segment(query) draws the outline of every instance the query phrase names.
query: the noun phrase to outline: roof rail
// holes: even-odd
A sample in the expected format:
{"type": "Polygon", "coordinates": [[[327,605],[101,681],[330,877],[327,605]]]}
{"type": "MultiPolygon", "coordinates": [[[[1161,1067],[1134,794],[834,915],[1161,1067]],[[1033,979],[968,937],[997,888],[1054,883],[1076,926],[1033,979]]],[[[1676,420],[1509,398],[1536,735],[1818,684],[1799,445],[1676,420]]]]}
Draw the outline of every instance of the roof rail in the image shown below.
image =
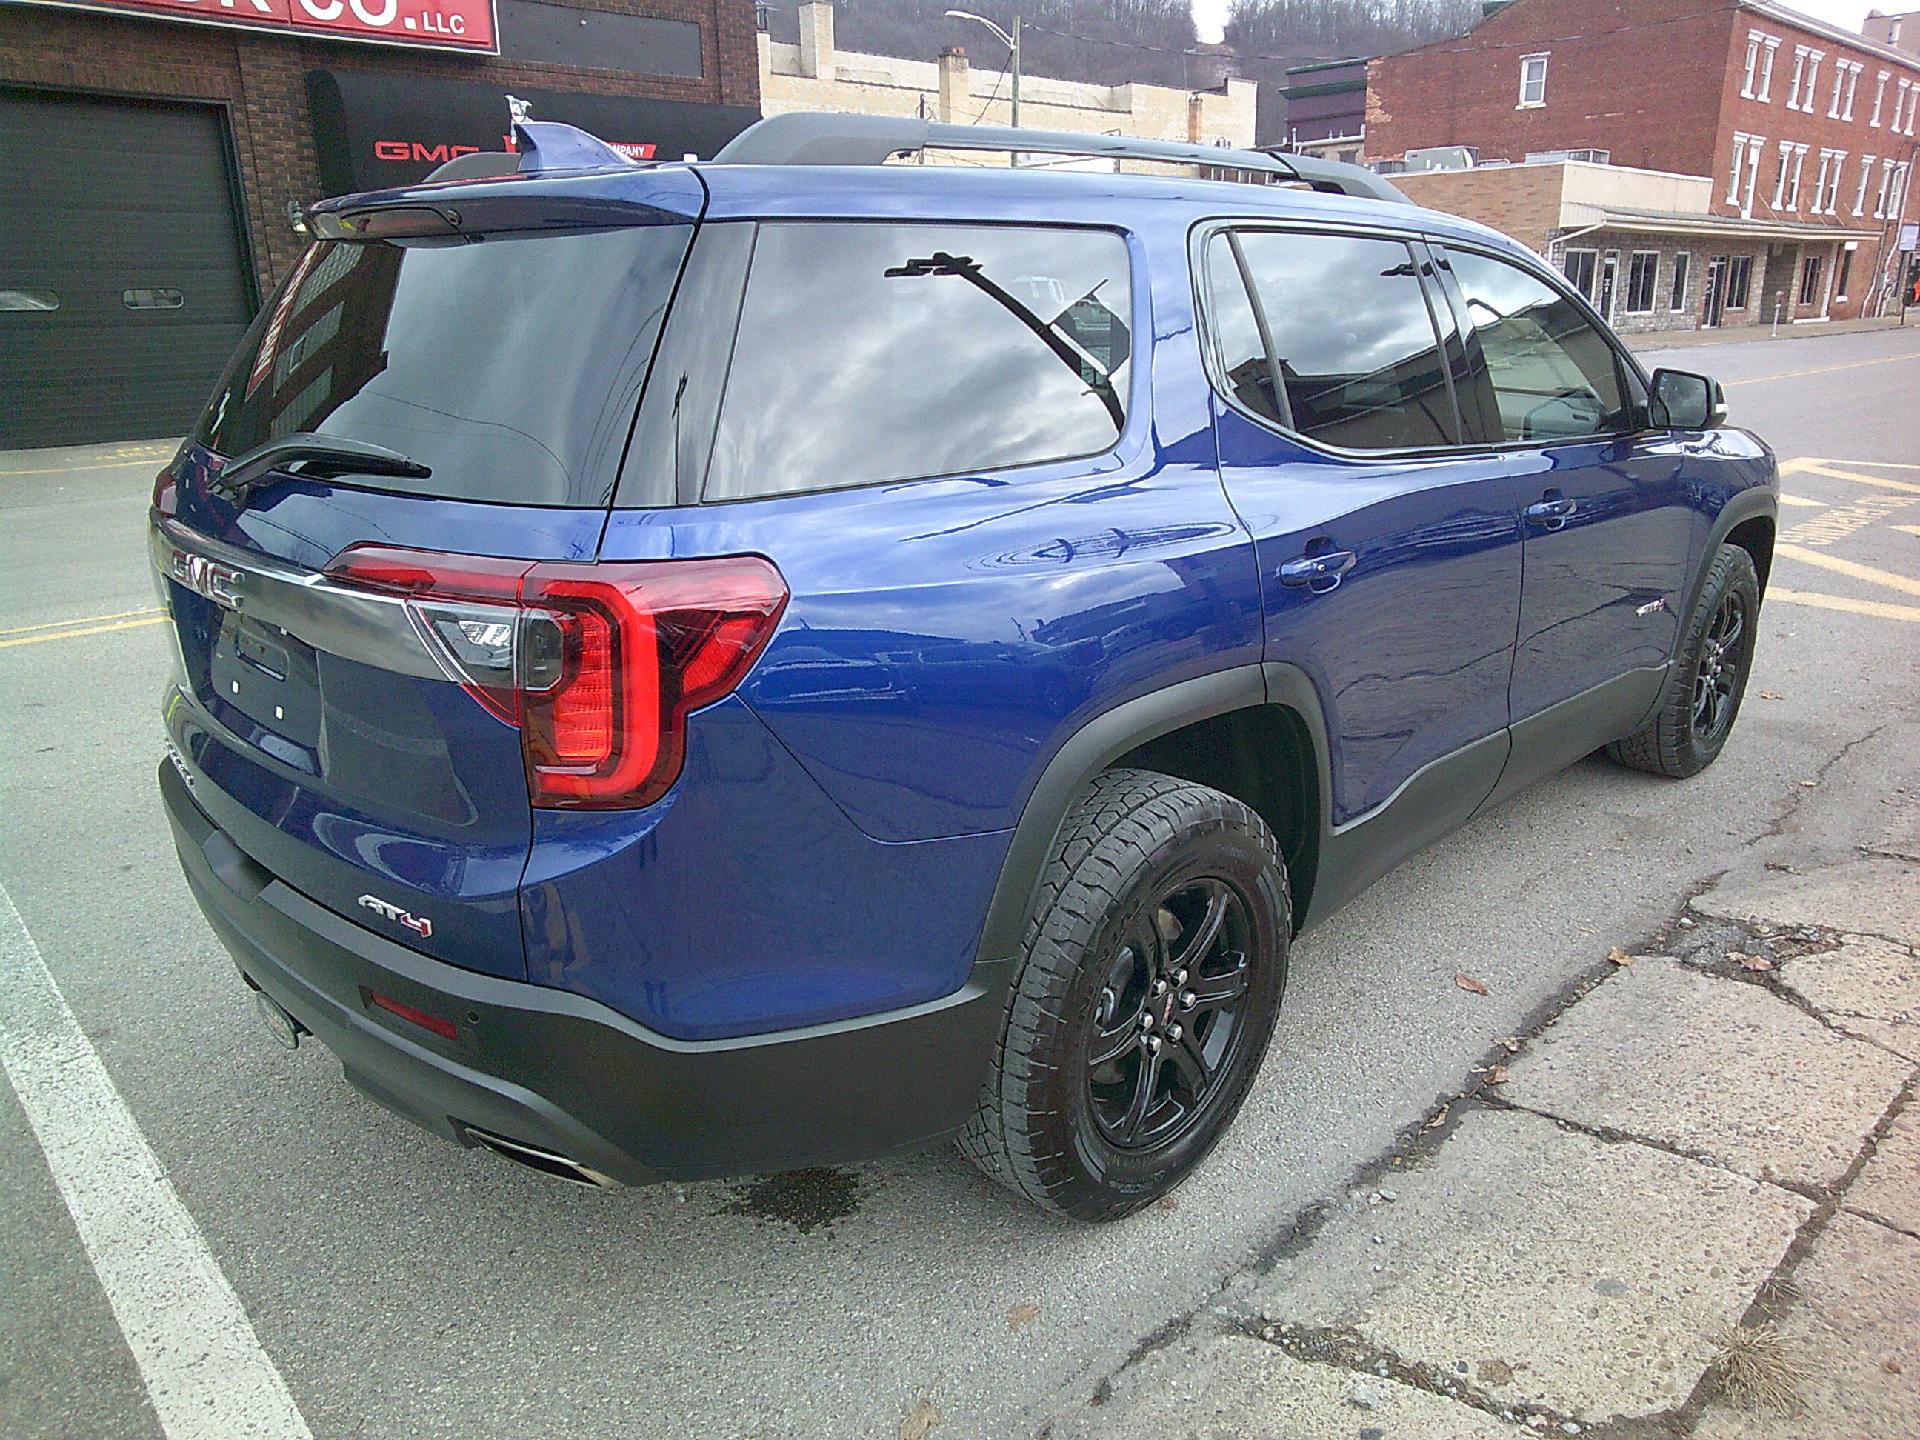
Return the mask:
{"type": "Polygon", "coordinates": [[[1359,166],[1301,155],[1281,155],[1208,145],[1095,134],[931,122],[915,118],[833,113],[788,113],[762,119],[739,134],[716,154],[715,163],[783,165],[790,164],[880,165],[894,155],[934,149],[1056,154],[1183,164],[1260,173],[1327,192],[1398,203],[1410,203],[1404,193],[1378,175],[1359,166]]]}

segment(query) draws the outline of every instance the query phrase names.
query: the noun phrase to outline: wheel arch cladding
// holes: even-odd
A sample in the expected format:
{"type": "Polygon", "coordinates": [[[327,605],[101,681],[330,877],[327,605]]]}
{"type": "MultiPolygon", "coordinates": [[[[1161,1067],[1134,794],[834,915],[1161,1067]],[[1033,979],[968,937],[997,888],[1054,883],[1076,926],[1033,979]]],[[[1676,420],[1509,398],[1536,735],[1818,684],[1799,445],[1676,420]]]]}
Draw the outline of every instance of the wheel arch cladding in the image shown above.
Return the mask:
{"type": "Polygon", "coordinates": [[[1728,530],[1721,543],[1732,544],[1746,551],[1754,566],[1762,599],[1764,599],[1776,535],[1776,520],[1770,513],[1750,517],[1735,524],[1728,530]]]}
{"type": "Polygon", "coordinates": [[[1118,764],[1152,768],[1219,789],[1255,809],[1279,840],[1292,882],[1295,929],[1307,912],[1328,820],[1326,745],[1317,697],[1305,676],[1287,666],[1236,666],[1140,696],[1093,717],[1059,746],[1029,793],[992,897],[978,952],[982,959],[1004,958],[1019,952],[1041,870],[1071,807],[1096,775],[1118,764]],[[1274,694],[1275,678],[1298,680],[1274,694]]]}

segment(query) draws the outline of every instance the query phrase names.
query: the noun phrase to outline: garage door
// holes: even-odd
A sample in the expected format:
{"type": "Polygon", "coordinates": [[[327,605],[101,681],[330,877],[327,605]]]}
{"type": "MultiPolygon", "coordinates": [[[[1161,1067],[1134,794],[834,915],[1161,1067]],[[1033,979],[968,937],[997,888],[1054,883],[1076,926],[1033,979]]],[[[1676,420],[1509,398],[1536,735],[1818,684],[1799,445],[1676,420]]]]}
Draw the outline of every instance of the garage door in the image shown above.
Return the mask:
{"type": "Polygon", "coordinates": [[[202,406],[249,321],[254,304],[236,218],[222,113],[214,107],[77,97],[0,89],[0,133],[8,137],[8,158],[0,173],[0,380],[0,446],[16,447],[182,435],[202,406]]]}

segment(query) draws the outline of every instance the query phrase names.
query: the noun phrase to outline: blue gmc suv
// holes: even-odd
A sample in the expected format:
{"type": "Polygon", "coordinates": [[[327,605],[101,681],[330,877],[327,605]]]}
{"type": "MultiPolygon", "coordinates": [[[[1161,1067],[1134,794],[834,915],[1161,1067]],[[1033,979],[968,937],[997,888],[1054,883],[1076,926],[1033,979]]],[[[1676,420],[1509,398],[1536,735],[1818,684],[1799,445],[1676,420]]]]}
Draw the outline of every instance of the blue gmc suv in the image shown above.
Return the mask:
{"type": "Polygon", "coordinates": [[[1421,845],[1600,746],[1631,767],[1685,777],[1717,757],[1741,704],[1776,525],[1775,462],[1701,376],[1643,371],[1562,277],[1497,233],[1413,206],[1370,172],[1299,157],[837,115],[763,120],[709,163],[635,164],[569,127],[522,122],[515,155],[467,156],[420,186],[323,202],[308,217],[318,238],[263,312],[154,494],[150,545],[178,645],[160,782],[189,886],[283,1042],[316,1036],[366,1094],[447,1137],[577,1181],[635,1183],[813,1166],[951,1138],[986,1171],[1050,1211],[1093,1220],[1125,1215],[1176,1185],[1219,1138],[1253,1081],[1282,999],[1290,940],[1421,845]],[[1200,163],[1271,182],[882,162],[931,147],[1200,163]]]}

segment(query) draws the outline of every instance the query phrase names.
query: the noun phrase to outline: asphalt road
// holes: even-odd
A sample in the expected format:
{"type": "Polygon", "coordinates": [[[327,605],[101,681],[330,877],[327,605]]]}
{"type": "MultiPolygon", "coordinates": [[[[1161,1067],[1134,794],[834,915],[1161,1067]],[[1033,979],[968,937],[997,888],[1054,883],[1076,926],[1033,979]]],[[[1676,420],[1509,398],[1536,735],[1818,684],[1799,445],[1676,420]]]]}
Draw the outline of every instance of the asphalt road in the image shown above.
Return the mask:
{"type": "MultiPolygon", "coordinates": [[[[25,931],[0,899],[0,949],[11,972],[38,953],[163,1174],[65,1175],[76,1214],[178,1200],[291,1401],[260,1433],[332,1436],[889,1436],[923,1399],[943,1416],[934,1437],[1021,1435],[1088,1399],[1137,1346],[1285,1240],[1295,1220],[1460,1084],[1466,1067],[1614,944],[1631,944],[1791,810],[1809,782],[1857,785],[1863,824],[1876,818],[1876,775],[1832,762],[1847,748],[1911,743],[1920,714],[1920,330],[1686,348],[1664,359],[1726,380],[1735,421],[1756,427],[1787,461],[1822,460],[1840,476],[1793,467],[1783,528],[1821,521],[1802,548],[1843,567],[1782,556],[1772,584],[1803,598],[1768,603],[1747,711],[1722,761],[1696,782],[1671,784],[1588,760],[1406,864],[1301,945],[1272,1053],[1236,1129],[1171,1205],[1101,1229],[1044,1219],[944,1151],[790,1179],[599,1193],[572,1189],[427,1137],[347,1089],[324,1049],[275,1046],[179,880],[155,788],[165,638],[153,619],[140,535],[147,492],[165,445],[0,455],[0,879],[25,931]],[[1457,970],[1485,981],[1486,998],[1456,987],[1457,970]],[[1869,495],[1910,504],[1855,513],[1869,495]]],[[[159,1295],[220,1293],[217,1274],[170,1275],[172,1250],[90,1252],[53,1176],[72,1133],[36,1135],[13,1088],[0,1084],[0,1427],[8,1437],[165,1434],[133,1354],[152,1352],[150,1330],[125,1338],[100,1276],[159,1295]]],[[[162,1308],[163,1341],[192,1347],[196,1310],[162,1308]]],[[[229,1433],[174,1409],[174,1436],[229,1433]]],[[[105,1123],[77,1102],[72,1126],[105,1123]]]]}

